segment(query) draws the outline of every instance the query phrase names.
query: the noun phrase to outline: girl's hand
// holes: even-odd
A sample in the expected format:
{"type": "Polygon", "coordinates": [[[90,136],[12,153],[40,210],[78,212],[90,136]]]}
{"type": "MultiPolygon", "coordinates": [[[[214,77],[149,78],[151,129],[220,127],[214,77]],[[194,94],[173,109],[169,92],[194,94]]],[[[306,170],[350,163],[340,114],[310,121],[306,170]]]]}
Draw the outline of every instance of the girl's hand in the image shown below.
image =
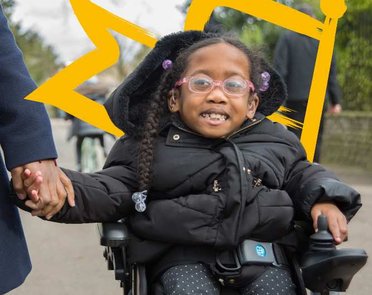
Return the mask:
{"type": "Polygon", "coordinates": [[[50,195],[45,195],[49,191],[42,190],[43,180],[43,174],[39,171],[32,173],[29,169],[25,169],[25,170],[22,176],[23,180],[23,184],[26,189],[27,194],[30,198],[25,203],[25,205],[32,209],[31,215],[36,216],[43,216],[49,219],[53,217],[56,213],[60,211],[64,204],[67,198],[68,202],[71,207],[75,207],[74,194],[72,184],[69,178],[65,175],[61,169],[57,167],[58,171],[57,171],[59,179],[63,187],[56,190],[55,194],[55,198],[51,199],[50,195]]]}
{"type": "Polygon", "coordinates": [[[317,229],[317,220],[319,215],[322,214],[326,216],[328,221],[328,227],[336,243],[339,244],[343,242],[347,237],[348,232],[347,223],[346,217],[344,215],[334,203],[330,202],[323,202],[319,203],[315,203],[311,210],[311,214],[313,221],[313,225],[315,232],[317,229]]]}
{"type": "Polygon", "coordinates": [[[36,204],[40,201],[39,192],[41,186],[43,182],[42,172],[41,171],[37,171],[33,174],[29,169],[25,169],[21,177],[23,181],[23,186],[30,200],[35,204],[36,204]]]}

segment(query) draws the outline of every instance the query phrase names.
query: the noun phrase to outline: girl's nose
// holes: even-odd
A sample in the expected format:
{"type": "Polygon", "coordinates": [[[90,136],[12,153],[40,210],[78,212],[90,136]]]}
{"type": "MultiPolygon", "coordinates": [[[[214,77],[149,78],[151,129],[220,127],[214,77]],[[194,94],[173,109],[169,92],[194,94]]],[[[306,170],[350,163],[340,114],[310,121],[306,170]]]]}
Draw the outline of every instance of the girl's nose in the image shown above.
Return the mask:
{"type": "Polygon", "coordinates": [[[208,102],[217,103],[225,103],[227,102],[227,98],[226,95],[223,90],[222,87],[218,86],[214,86],[214,88],[208,93],[207,98],[208,102]]]}

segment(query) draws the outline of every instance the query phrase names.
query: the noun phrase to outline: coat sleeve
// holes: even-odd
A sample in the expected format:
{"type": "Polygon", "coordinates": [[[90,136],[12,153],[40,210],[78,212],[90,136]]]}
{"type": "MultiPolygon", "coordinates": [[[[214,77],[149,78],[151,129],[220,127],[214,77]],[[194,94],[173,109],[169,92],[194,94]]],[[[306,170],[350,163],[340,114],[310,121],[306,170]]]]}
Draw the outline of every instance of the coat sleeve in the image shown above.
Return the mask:
{"type": "MultiPolygon", "coordinates": [[[[70,207],[66,201],[60,211],[52,217],[51,221],[63,223],[79,223],[102,222],[114,222],[127,216],[134,210],[134,203],[131,198],[132,193],[137,186],[137,178],[134,159],[135,149],[130,142],[124,139],[120,139],[114,145],[108,157],[103,170],[95,173],[82,173],[66,169],[62,169],[72,182],[75,195],[76,207],[70,207]]],[[[30,209],[24,205],[24,201],[19,200],[13,192],[11,197],[17,206],[25,210],[30,211],[30,209]]]]}
{"type": "Polygon", "coordinates": [[[82,173],[70,170],[64,169],[65,174],[72,180],[75,196],[75,200],[76,206],[71,208],[66,202],[61,211],[52,218],[52,221],[68,223],[108,222],[112,222],[128,216],[134,209],[134,203],[131,198],[133,192],[138,185],[137,180],[136,166],[137,152],[137,142],[125,136],[116,142],[111,150],[102,171],[94,173],[82,173]]]}
{"type": "Polygon", "coordinates": [[[299,141],[296,139],[296,144],[299,152],[296,160],[292,163],[288,173],[283,187],[291,197],[295,206],[296,219],[303,220],[311,220],[311,209],[316,202],[323,201],[329,201],[334,202],[345,215],[349,221],[354,216],[361,206],[361,201],[360,194],[351,187],[338,179],[334,174],[318,164],[310,162],[306,160],[306,153],[299,141]]]}
{"type": "Polygon", "coordinates": [[[133,174],[131,170],[124,166],[113,166],[96,173],[86,174],[64,169],[65,174],[72,180],[75,196],[76,207],[70,207],[66,202],[64,206],[51,220],[56,222],[69,223],[111,222],[113,222],[128,216],[133,210],[134,204],[131,198],[132,192],[130,184],[124,182],[126,178],[132,178],[133,174]]]}
{"type": "Polygon", "coordinates": [[[342,96],[340,87],[337,78],[336,63],[336,59],[334,55],[333,54],[331,64],[329,77],[327,87],[327,94],[332,105],[340,104],[341,102],[341,96],[342,96]]]}
{"type": "Polygon", "coordinates": [[[24,100],[24,97],[36,88],[25,66],[23,59],[22,54],[16,44],[0,5],[0,144],[4,152],[4,156],[7,167],[10,170],[15,167],[28,163],[44,159],[56,158],[57,156],[52,136],[51,128],[48,116],[43,105],[39,103],[24,100]]]}

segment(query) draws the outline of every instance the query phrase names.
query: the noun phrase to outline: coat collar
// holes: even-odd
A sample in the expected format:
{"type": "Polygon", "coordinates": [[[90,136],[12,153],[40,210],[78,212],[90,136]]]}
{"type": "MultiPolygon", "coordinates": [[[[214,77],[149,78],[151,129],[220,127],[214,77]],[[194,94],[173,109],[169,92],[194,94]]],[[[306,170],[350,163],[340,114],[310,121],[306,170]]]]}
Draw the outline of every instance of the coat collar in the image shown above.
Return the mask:
{"type": "Polygon", "coordinates": [[[182,122],[178,116],[173,116],[171,120],[163,129],[160,133],[166,135],[166,145],[171,146],[194,147],[209,149],[213,148],[213,147],[229,140],[234,140],[234,138],[239,137],[244,132],[248,129],[261,122],[265,117],[262,113],[257,112],[253,120],[246,120],[241,127],[241,128],[230,135],[226,138],[222,138],[216,139],[206,138],[193,131],[189,128],[182,122]]]}

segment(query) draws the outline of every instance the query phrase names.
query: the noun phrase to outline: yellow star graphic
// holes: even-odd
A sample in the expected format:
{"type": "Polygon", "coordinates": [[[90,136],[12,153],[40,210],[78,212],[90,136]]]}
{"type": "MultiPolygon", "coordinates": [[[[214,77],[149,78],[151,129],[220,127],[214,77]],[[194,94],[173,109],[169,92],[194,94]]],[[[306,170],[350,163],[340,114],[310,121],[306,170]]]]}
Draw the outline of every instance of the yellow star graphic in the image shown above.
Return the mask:
{"type": "MultiPolygon", "coordinates": [[[[110,29],[152,48],[157,41],[152,33],[111,13],[88,0],[70,0],[73,9],[82,26],[91,40],[96,45],[96,49],[83,56],[58,73],[26,97],[27,99],[49,104],[59,108],[71,114],[76,117],[117,136],[121,136],[123,132],[112,123],[104,107],[75,91],[78,86],[88,79],[113,65],[118,61],[120,54],[117,42],[110,32],[110,29]]],[[[202,30],[214,9],[220,6],[232,8],[257,17],[287,29],[292,30],[319,40],[318,52],[309,97],[307,109],[303,125],[301,140],[307,152],[309,161],[313,159],[327,83],[327,79],[331,62],[338,19],[346,12],[346,6],[343,0],[321,0],[320,7],[326,17],[323,23],[294,9],[272,0],[192,0],[185,22],[184,30],[202,30]]],[[[278,111],[269,117],[270,119],[287,125],[301,127],[302,123],[290,119],[278,111]]],[[[282,113],[287,109],[281,108],[282,113]]]]}

